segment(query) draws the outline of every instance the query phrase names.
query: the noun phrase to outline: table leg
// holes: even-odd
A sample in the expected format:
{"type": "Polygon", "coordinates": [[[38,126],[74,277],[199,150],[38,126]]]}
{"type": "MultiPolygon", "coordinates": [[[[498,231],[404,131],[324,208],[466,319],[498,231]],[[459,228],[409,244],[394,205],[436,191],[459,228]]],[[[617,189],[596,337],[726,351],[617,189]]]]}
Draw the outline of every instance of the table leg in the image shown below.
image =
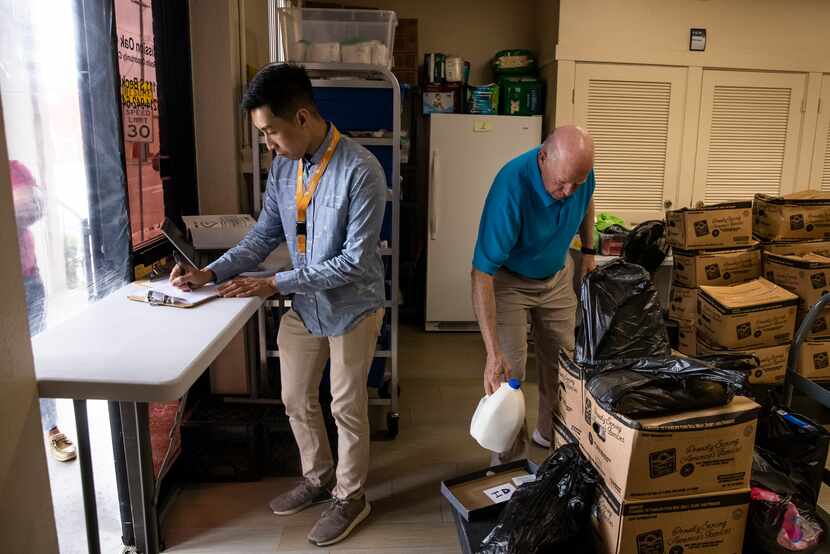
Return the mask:
{"type": "Polygon", "coordinates": [[[155,482],[149,431],[149,415],[147,403],[120,402],[128,486],[132,513],[133,527],[137,549],[142,554],[158,554],[160,549],[156,508],[154,501],[154,492],[155,482]]]}
{"type": "Polygon", "coordinates": [[[90,443],[86,400],[73,400],[78,444],[77,450],[79,459],[88,549],[90,554],[100,554],[100,545],[98,521],[90,443]]]}
{"type": "Polygon", "coordinates": [[[126,468],[122,422],[119,402],[109,401],[108,407],[115,473],[122,533],[122,545],[128,547],[135,547],[135,542],[132,519],[132,510],[130,502],[126,468]]]}

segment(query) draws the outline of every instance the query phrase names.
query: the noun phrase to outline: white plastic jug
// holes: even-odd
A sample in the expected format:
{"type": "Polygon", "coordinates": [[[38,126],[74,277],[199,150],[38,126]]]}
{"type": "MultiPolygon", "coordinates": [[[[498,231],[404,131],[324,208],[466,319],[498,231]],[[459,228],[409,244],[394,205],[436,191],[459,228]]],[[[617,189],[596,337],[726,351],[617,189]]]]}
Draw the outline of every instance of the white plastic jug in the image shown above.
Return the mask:
{"type": "Polygon", "coordinates": [[[494,452],[504,452],[508,450],[515,440],[525,420],[525,399],[521,390],[521,381],[517,379],[511,379],[503,384],[492,394],[481,399],[471,421],[470,432],[471,436],[483,447],[494,452]]]}

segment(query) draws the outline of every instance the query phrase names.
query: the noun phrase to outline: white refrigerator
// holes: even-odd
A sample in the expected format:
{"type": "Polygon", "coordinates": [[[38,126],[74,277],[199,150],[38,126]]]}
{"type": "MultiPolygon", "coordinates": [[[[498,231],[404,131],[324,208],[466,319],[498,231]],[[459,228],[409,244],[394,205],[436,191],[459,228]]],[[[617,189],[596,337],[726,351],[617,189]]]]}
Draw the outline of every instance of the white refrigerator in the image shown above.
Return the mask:
{"type": "Polygon", "coordinates": [[[429,166],[429,200],[427,276],[425,325],[427,331],[465,331],[477,329],[471,298],[470,272],[479,223],[484,202],[496,174],[508,161],[540,144],[542,131],[542,116],[495,116],[451,114],[431,114],[430,119],[429,166]]]}

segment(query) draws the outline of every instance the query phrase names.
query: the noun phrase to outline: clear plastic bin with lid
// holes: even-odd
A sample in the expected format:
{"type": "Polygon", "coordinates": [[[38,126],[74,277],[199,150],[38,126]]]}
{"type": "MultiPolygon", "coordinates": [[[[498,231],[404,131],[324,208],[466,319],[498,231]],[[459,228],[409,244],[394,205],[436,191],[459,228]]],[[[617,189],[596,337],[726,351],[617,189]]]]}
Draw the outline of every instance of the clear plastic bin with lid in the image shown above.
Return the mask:
{"type": "Polygon", "coordinates": [[[391,67],[397,17],[394,11],[380,10],[293,8],[281,8],[277,13],[282,44],[287,60],[292,62],[343,63],[361,63],[391,67]]]}

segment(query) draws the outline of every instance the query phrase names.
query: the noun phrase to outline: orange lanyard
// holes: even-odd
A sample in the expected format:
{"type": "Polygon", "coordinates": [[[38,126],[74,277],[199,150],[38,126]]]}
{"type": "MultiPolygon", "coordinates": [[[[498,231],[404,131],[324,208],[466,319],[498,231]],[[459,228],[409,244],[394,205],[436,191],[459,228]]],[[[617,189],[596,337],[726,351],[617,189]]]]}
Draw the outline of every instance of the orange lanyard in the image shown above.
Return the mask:
{"type": "Polygon", "coordinates": [[[298,159],[296,186],[295,192],[297,232],[297,252],[304,254],[306,251],[306,236],[307,232],[306,221],[306,215],[308,207],[315,193],[320,180],[323,174],[324,174],[340,140],[341,136],[337,128],[332,123],[332,138],[317,169],[311,178],[307,188],[304,187],[303,180],[303,162],[302,158],[298,159]]]}

